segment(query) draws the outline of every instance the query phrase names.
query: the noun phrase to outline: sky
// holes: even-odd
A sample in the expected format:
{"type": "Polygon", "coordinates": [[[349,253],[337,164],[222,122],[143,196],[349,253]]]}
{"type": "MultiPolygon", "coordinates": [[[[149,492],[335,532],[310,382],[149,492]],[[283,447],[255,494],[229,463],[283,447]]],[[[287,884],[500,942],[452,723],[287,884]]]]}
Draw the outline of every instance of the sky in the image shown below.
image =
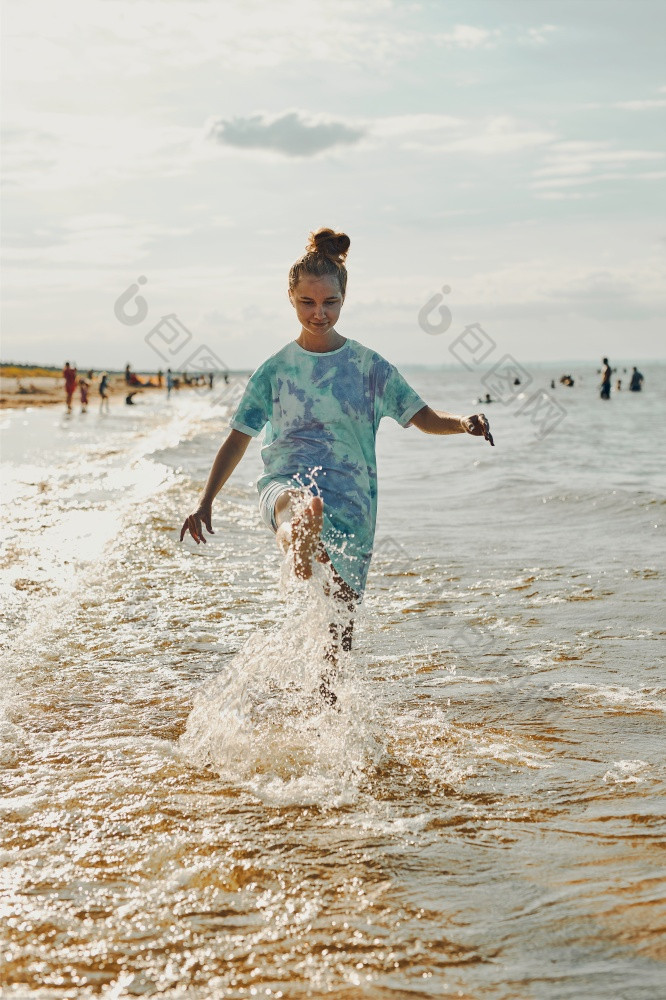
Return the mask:
{"type": "Polygon", "coordinates": [[[457,340],[470,325],[496,350],[521,362],[572,359],[632,361],[664,357],[664,217],[666,73],[663,44],[666,7],[660,0],[317,0],[3,0],[2,334],[1,359],[119,369],[129,362],[138,370],[207,366],[252,370],[300,332],[287,296],[287,274],[313,229],[327,225],[350,235],[348,294],[336,329],[399,364],[452,364],[457,340]]]}

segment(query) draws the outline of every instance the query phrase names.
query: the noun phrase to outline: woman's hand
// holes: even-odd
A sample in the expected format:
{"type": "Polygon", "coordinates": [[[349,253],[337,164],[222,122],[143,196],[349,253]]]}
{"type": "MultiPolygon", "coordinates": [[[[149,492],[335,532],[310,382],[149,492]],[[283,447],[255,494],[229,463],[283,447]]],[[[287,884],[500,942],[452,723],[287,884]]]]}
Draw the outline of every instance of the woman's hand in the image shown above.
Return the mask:
{"type": "Polygon", "coordinates": [[[193,539],[199,544],[200,542],[207,543],[203,534],[202,521],[210,535],[214,534],[211,521],[212,511],[212,507],[200,506],[194,512],[187,517],[182,527],[180,537],[181,543],[188,530],[193,539]]]}
{"type": "Polygon", "coordinates": [[[489,423],[486,417],[483,413],[477,414],[461,418],[461,425],[466,432],[475,436],[483,436],[494,447],[493,437],[490,432],[489,423]]]}

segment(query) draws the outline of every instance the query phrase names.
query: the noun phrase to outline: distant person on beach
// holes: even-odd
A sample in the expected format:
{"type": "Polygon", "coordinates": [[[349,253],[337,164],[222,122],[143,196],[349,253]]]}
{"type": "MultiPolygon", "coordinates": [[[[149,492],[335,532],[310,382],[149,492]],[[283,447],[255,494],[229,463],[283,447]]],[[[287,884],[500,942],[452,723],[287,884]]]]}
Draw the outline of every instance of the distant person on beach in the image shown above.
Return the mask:
{"type": "Polygon", "coordinates": [[[109,380],[107,372],[102,372],[98,389],[99,389],[100,399],[100,414],[105,408],[107,413],[109,409],[109,380]]]}
{"type": "Polygon", "coordinates": [[[644,376],[639,372],[635,365],[632,369],[632,373],[630,383],[630,391],[635,392],[642,391],[642,384],[644,380],[644,376]]]}
{"type": "Polygon", "coordinates": [[[131,366],[127,363],[125,370],[125,379],[126,385],[131,386],[135,386],[144,387],[146,383],[140,380],[139,378],[135,373],[131,371],[131,366]]]}
{"type": "Polygon", "coordinates": [[[72,413],[72,399],[77,383],[77,370],[75,366],[71,367],[69,362],[66,360],[62,374],[65,382],[66,402],[67,412],[72,413]]]}
{"type": "Polygon", "coordinates": [[[88,394],[89,388],[88,383],[85,378],[81,377],[79,380],[79,385],[81,408],[81,412],[83,413],[87,412],[88,400],[88,394]]]}
{"type": "Polygon", "coordinates": [[[172,372],[168,367],[166,377],[167,399],[169,399],[172,390],[174,386],[174,380],[172,372]]]}
{"type": "Polygon", "coordinates": [[[157,383],[159,388],[163,388],[163,372],[160,368],[157,373],[157,383]]]}
{"type": "Polygon", "coordinates": [[[609,399],[611,390],[611,381],[612,371],[607,358],[605,356],[603,359],[602,377],[600,387],[600,399],[609,399]]]}
{"type": "Polygon", "coordinates": [[[17,394],[36,394],[40,392],[34,384],[35,383],[30,383],[27,389],[22,383],[18,376],[16,380],[17,384],[17,394]]]}
{"type": "Polygon", "coordinates": [[[373,549],[377,501],[375,438],[381,419],[389,416],[405,428],[413,426],[432,436],[467,433],[494,443],[484,413],[461,416],[431,409],[390,362],[355,340],[343,337],[335,328],[345,299],[347,279],[345,260],[350,244],[348,235],[324,228],[310,234],[305,254],[294,263],[289,271],[288,296],[300,327],[298,335],[263,363],[251,376],[230,424],[231,428],[216,457],[198,505],[182,524],[180,539],[188,532],[197,544],[205,541],[203,526],[212,534],[212,502],[239,462],[252,439],[269,423],[262,453],[264,472],[257,482],[260,512],[283,552],[291,551],[295,576],[306,581],[313,574],[313,559],[326,566],[326,591],[335,601],[340,619],[330,624],[331,643],[323,654],[333,673],[323,673],[319,695],[332,706],[338,698],[330,688],[339,649],[351,650],[355,608],[363,596],[373,549]]]}

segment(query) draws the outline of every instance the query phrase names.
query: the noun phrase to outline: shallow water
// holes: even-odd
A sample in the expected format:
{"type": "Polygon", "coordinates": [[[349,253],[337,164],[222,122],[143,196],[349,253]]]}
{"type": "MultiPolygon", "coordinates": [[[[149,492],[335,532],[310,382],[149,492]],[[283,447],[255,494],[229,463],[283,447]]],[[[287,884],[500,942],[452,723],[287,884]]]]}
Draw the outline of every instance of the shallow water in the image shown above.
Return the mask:
{"type": "MultiPolygon", "coordinates": [[[[316,697],[328,611],[316,584],[291,584],[271,536],[258,516],[255,483],[261,469],[256,441],[216,502],[213,537],[205,547],[177,541],[179,525],[207,474],[226,423],[226,412],[195,393],[70,418],[47,409],[3,413],[4,516],[0,769],[2,780],[0,979],[3,997],[163,997],[592,998],[653,999],[663,983],[664,711],[663,518],[666,477],[656,458],[666,409],[666,370],[645,365],[646,392],[598,400],[590,367],[572,390],[554,390],[566,413],[553,432],[542,435],[516,402],[487,408],[498,447],[468,438],[434,438],[384,421],[378,441],[380,496],[376,552],[352,653],[345,656],[336,686],[340,711],[327,710],[316,697]]],[[[481,387],[472,373],[413,372],[408,379],[434,406],[473,413],[481,387]]],[[[548,385],[555,368],[535,369],[535,385],[548,385]]]]}

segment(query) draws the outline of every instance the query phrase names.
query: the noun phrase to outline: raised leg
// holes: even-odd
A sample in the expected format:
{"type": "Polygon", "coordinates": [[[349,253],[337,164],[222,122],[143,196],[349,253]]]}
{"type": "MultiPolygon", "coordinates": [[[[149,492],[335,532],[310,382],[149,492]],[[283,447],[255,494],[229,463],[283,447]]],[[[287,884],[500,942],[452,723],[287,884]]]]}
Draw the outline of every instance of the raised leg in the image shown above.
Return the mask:
{"type": "MultiPolygon", "coordinates": [[[[294,569],[298,579],[309,579],[312,575],[312,558],[326,564],[330,559],[321,541],[321,532],[323,521],[323,500],[319,497],[308,498],[307,494],[298,490],[289,490],[279,495],[275,507],[275,518],[277,526],[276,541],[283,552],[293,545],[294,557],[294,569]]],[[[319,690],[323,700],[333,707],[337,701],[337,696],[330,686],[337,674],[339,650],[351,651],[354,621],[353,616],[358,596],[332,568],[332,594],[336,607],[336,620],[329,624],[331,639],[323,654],[330,666],[322,676],[319,690]]],[[[330,595],[331,589],[327,584],[326,593],[330,595]]]]}
{"type": "Polygon", "coordinates": [[[279,546],[284,553],[291,545],[294,555],[294,570],[297,577],[304,580],[312,577],[312,560],[321,546],[320,537],[323,524],[323,500],[318,495],[308,500],[307,494],[297,490],[289,490],[279,495],[275,507],[275,519],[278,527],[276,537],[279,546]]]}

